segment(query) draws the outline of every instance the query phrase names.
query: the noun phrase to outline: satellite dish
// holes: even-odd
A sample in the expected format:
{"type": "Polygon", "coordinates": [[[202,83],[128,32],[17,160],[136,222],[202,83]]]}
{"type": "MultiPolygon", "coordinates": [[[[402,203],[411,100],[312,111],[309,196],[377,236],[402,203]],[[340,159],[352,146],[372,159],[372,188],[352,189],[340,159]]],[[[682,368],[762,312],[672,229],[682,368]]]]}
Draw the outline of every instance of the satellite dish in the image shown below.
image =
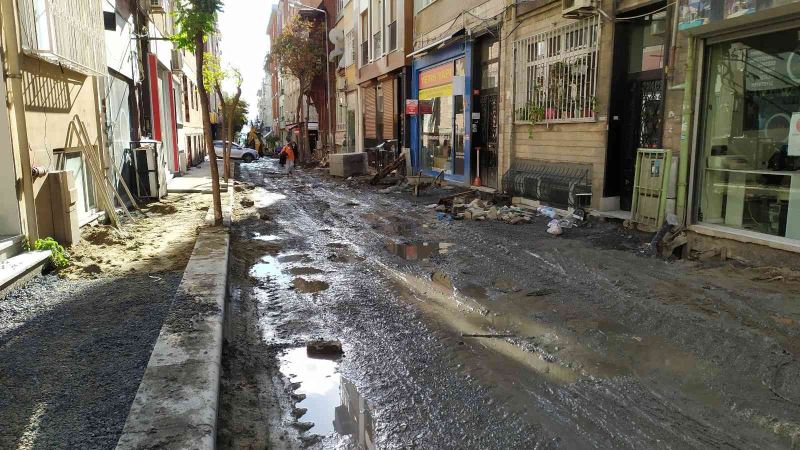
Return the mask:
{"type": "Polygon", "coordinates": [[[343,49],[339,48],[336,48],[330,52],[328,61],[332,62],[337,58],[343,55],[344,53],[343,49]]]}
{"type": "Polygon", "coordinates": [[[336,45],[343,45],[344,43],[344,34],[343,30],[339,29],[333,29],[329,31],[329,40],[336,45]]]}

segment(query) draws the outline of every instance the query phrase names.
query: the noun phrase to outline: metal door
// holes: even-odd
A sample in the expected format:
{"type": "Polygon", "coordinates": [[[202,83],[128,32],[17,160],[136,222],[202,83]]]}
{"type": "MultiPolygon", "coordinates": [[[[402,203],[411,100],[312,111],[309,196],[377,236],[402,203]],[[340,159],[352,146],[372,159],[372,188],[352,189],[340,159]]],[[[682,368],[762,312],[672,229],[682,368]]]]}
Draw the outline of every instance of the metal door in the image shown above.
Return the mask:
{"type": "Polygon", "coordinates": [[[622,155],[620,205],[622,210],[630,210],[634,185],[636,156],[639,148],[660,148],[661,144],[663,117],[662,119],[663,85],[663,80],[660,73],[645,72],[627,82],[628,95],[623,118],[622,155]]]}
{"type": "Polygon", "coordinates": [[[497,180],[498,129],[499,125],[498,94],[480,94],[480,115],[478,135],[481,145],[482,143],[479,157],[480,169],[480,177],[483,185],[496,188],[498,187],[497,180]]]}

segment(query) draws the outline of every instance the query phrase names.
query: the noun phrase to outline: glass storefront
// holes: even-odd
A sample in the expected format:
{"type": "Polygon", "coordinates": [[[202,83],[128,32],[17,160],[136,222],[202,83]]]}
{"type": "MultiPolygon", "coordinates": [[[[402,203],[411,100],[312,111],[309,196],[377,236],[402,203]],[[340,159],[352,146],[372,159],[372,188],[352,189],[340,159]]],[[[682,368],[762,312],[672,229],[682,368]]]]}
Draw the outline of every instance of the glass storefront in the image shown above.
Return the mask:
{"type": "Polygon", "coordinates": [[[796,29],[753,36],[707,46],[706,64],[700,134],[697,220],[701,223],[712,224],[800,240],[800,51],[800,29],[796,29]]]}
{"type": "Polygon", "coordinates": [[[449,175],[463,175],[465,163],[464,152],[465,119],[464,98],[464,72],[465,62],[463,57],[419,72],[420,130],[420,168],[429,172],[443,172],[449,175]]]}

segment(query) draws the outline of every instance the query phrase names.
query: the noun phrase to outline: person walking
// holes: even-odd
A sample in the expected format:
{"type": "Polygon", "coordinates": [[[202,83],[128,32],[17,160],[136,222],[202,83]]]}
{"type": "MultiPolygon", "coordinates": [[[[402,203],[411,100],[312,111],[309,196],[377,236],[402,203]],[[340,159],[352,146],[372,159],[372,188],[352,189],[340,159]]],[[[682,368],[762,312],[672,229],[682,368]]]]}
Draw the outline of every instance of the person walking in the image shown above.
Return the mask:
{"type": "Polygon", "coordinates": [[[295,159],[295,144],[291,141],[291,137],[287,135],[286,144],[281,151],[280,156],[282,160],[285,154],[285,163],[284,168],[287,175],[292,173],[294,167],[295,159]]]}

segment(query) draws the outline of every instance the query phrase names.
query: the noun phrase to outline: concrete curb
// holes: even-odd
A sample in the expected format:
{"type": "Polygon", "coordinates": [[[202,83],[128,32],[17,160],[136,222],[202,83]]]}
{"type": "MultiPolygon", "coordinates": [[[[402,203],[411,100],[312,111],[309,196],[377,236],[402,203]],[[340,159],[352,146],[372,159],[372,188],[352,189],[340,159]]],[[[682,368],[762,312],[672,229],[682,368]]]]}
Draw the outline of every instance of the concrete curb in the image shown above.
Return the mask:
{"type": "MultiPolygon", "coordinates": [[[[235,198],[234,193],[235,189],[232,188],[227,191],[227,196],[221,193],[222,211],[222,224],[227,227],[230,227],[235,198]]],[[[214,216],[213,205],[209,209],[205,217],[205,221],[206,225],[213,226],[214,222],[214,216]]]]}
{"type": "Polygon", "coordinates": [[[228,229],[219,227],[201,229],[175,298],[157,340],[116,448],[120,450],[162,448],[189,449],[215,449],[224,316],[227,287],[230,236],[228,229]]]}

